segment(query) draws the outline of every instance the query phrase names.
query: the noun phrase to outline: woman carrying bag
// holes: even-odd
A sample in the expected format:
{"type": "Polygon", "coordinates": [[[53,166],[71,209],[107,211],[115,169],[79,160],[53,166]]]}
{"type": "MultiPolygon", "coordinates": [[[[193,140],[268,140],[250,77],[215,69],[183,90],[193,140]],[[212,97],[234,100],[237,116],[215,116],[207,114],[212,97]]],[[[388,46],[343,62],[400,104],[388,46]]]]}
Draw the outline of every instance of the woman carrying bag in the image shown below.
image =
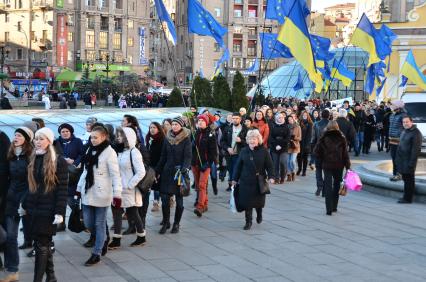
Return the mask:
{"type": "Polygon", "coordinates": [[[54,133],[48,128],[44,127],[36,131],[34,140],[35,148],[31,156],[28,168],[28,175],[29,191],[23,204],[23,208],[29,216],[31,220],[31,233],[34,240],[35,250],[35,258],[34,281],[41,282],[46,272],[46,281],[56,281],[51,247],[52,242],[52,238],[56,233],[57,225],[63,223],[66,209],[68,189],[68,171],[67,164],[64,158],[56,154],[53,144],[54,140],[54,133]]]}
{"type": "Polygon", "coordinates": [[[165,234],[170,227],[170,197],[174,195],[176,196],[176,207],[173,227],[171,233],[179,233],[180,221],[184,210],[183,203],[183,198],[176,176],[180,174],[185,177],[189,177],[188,173],[191,165],[192,153],[192,147],[190,137],[190,130],[184,127],[185,123],[182,117],[177,117],[172,120],[171,128],[167,133],[164,142],[160,159],[155,169],[157,176],[161,177],[160,182],[160,192],[162,204],[162,212],[163,214],[162,227],[159,232],[161,234],[165,234]]]}
{"type": "Polygon", "coordinates": [[[265,205],[265,197],[268,183],[266,181],[266,174],[270,183],[274,185],[274,170],[272,161],[270,155],[265,147],[262,145],[263,141],[262,136],[257,129],[248,131],[246,138],[248,146],[241,150],[233,177],[233,185],[239,184],[238,204],[239,208],[244,209],[246,222],[243,230],[249,230],[252,225],[252,218],[253,208],[256,209],[257,216],[256,220],[259,225],[262,221],[262,209],[265,205]]]}
{"type": "Polygon", "coordinates": [[[91,143],[84,157],[84,170],[79,181],[76,194],[81,197],[82,201],[84,224],[89,229],[91,234],[95,236],[95,242],[91,257],[86,261],[85,266],[91,266],[100,262],[100,255],[106,252],[108,243],[106,239],[106,223],[107,209],[111,204],[117,208],[121,208],[121,200],[122,186],[117,156],[116,152],[112,148],[108,139],[109,134],[106,128],[101,124],[95,124],[91,132],[91,143]]]}
{"type": "Polygon", "coordinates": [[[116,150],[118,154],[118,160],[123,190],[121,196],[122,202],[120,207],[116,207],[112,206],[113,217],[114,221],[114,232],[112,242],[108,245],[108,249],[116,249],[120,247],[122,234],[121,235],[123,207],[125,208],[129,222],[131,222],[135,225],[137,238],[130,246],[140,246],[146,243],[144,227],[138,211],[138,208],[142,206],[142,194],[136,186],[142,180],[145,175],[145,169],[141,153],[135,146],[136,146],[137,137],[135,131],[129,127],[118,127],[116,130],[116,150]]]}

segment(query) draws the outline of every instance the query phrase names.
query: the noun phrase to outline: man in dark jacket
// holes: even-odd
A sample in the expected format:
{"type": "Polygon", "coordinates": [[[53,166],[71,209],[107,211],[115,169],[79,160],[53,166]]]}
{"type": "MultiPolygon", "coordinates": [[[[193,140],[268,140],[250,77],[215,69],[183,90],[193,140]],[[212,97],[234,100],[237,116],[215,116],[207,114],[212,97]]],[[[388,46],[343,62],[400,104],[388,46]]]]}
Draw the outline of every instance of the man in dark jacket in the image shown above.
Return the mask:
{"type": "Polygon", "coordinates": [[[232,179],[233,174],[236,163],[240,152],[243,147],[246,146],[246,139],[247,129],[245,125],[241,124],[241,117],[239,113],[233,113],[232,118],[232,125],[225,128],[222,136],[221,143],[221,147],[225,150],[225,154],[226,158],[229,176],[228,180],[229,184],[227,191],[231,191],[232,179]]]}
{"type": "Polygon", "coordinates": [[[355,110],[354,112],[355,116],[353,120],[353,124],[355,128],[356,132],[354,148],[355,154],[355,156],[359,156],[362,147],[364,142],[364,126],[366,118],[364,111],[359,103],[358,102],[355,106],[355,110]]]}
{"type": "Polygon", "coordinates": [[[340,109],[339,112],[339,116],[336,120],[339,126],[340,131],[343,133],[346,139],[348,146],[352,144],[354,144],[355,136],[356,133],[354,125],[347,119],[348,113],[345,109],[340,109]]]}
{"type": "MultiPolygon", "coordinates": [[[[321,113],[321,120],[314,125],[314,130],[311,142],[312,147],[313,147],[317,144],[325,130],[326,127],[329,121],[330,112],[326,109],[324,109],[321,113]]],[[[317,189],[315,193],[315,195],[319,196],[321,192],[322,191],[323,191],[324,184],[322,166],[322,160],[315,157],[316,179],[317,185],[317,189]]],[[[322,193],[322,196],[324,196],[324,193],[322,193]]]]}
{"type": "Polygon", "coordinates": [[[403,121],[402,123],[403,118],[406,114],[404,110],[404,105],[403,101],[398,100],[392,101],[391,108],[393,112],[389,119],[389,146],[392,159],[393,169],[393,176],[389,179],[392,181],[397,181],[401,180],[401,176],[398,173],[396,167],[396,154],[400,140],[400,137],[404,128],[403,127],[403,121]]]}
{"type": "Polygon", "coordinates": [[[401,173],[404,184],[404,193],[403,197],[397,203],[411,203],[413,196],[415,188],[415,172],[418,158],[421,151],[422,139],[423,137],[419,129],[413,123],[413,119],[409,116],[405,116],[402,121],[404,129],[401,135],[399,145],[397,149],[396,155],[395,162],[397,166],[397,171],[401,173]]]}

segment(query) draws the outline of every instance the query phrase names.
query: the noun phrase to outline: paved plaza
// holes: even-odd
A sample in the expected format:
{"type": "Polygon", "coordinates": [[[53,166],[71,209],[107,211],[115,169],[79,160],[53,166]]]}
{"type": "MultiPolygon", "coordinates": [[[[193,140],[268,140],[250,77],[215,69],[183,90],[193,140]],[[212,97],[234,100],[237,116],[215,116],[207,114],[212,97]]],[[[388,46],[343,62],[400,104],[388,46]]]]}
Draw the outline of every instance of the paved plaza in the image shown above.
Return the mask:
{"type": "MultiPolygon", "coordinates": [[[[243,231],[244,213],[232,214],[228,207],[229,193],[223,191],[226,186],[222,186],[218,196],[210,196],[209,211],[198,219],[193,213],[194,194],[185,199],[185,210],[179,234],[159,235],[161,212],[149,213],[148,218],[147,238],[148,242],[144,247],[132,248],[127,246],[135,239],[135,235],[123,237],[121,249],[109,252],[99,265],[88,268],[83,265],[90,255],[90,250],[81,246],[89,238],[87,233],[76,234],[69,231],[60,233],[55,238],[56,247],[55,264],[58,281],[100,281],[104,282],[137,281],[346,281],[426,281],[426,209],[424,204],[400,205],[393,199],[365,192],[353,192],[341,199],[337,215],[325,216],[324,198],[314,197],[315,185],[314,171],[309,171],[307,177],[298,177],[295,183],[272,186],[272,193],[267,199],[263,223],[259,225],[254,222],[251,231],[243,231]]],[[[21,252],[21,281],[32,281],[34,262],[21,252]]],[[[367,158],[353,159],[354,165],[368,161],[389,158],[385,153],[374,153],[367,158]]]]}

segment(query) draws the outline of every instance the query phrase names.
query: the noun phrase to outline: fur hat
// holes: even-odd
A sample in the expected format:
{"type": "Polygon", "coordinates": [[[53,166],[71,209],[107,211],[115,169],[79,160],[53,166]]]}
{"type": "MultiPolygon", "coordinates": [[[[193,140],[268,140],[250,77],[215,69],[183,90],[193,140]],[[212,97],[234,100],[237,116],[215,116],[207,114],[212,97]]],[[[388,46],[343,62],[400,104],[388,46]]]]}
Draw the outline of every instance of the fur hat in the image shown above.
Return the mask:
{"type": "Polygon", "coordinates": [[[64,123],[62,124],[58,127],[58,133],[60,134],[62,129],[64,129],[64,128],[69,130],[72,135],[74,132],[74,128],[72,127],[73,126],[67,123],[64,123]]]}
{"type": "Polygon", "coordinates": [[[33,132],[30,128],[22,126],[22,127],[17,128],[15,131],[15,133],[19,133],[22,134],[27,142],[31,142],[32,141],[34,137],[34,133],[33,132]]]}
{"type": "Polygon", "coordinates": [[[36,131],[35,136],[36,138],[39,135],[43,135],[49,140],[50,144],[53,144],[54,140],[54,134],[52,130],[46,127],[44,127],[36,131]]]}
{"type": "Polygon", "coordinates": [[[183,118],[180,116],[176,116],[178,117],[173,118],[172,122],[176,122],[177,123],[182,127],[186,126],[185,125],[185,122],[183,118]]]}

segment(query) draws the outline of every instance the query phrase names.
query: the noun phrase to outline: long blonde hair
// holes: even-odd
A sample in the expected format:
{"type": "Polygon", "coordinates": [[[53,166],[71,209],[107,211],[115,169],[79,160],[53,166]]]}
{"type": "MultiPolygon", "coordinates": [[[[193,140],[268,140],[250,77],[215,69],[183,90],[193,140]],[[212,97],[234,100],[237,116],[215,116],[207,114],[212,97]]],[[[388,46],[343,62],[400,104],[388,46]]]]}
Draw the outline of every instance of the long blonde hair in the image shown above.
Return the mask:
{"type": "MultiPolygon", "coordinates": [[[[52,144],[49,144],[46,154],[43,157],[43,169],[44,179],[45,193],[53,192],[57,183],[57,178],[56,174],[57,166],[57,156],[52,144]]],[[[34,172],[36,155],[36,150],[34,150],[30,157],[30,161],[28,167],[28,177],[29,189],[30,193],[34,193],[37,191],[38,185],[34,176],[34,172]]]]}

